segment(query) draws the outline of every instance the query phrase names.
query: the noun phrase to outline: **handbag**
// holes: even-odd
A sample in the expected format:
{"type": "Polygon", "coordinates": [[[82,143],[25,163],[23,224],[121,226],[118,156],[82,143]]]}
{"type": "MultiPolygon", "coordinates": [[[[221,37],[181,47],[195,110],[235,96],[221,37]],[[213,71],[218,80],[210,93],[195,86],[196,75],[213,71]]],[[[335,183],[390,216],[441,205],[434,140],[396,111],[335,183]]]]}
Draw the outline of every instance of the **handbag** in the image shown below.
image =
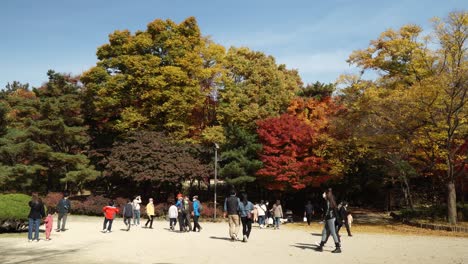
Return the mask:
{"type": "Polygon", "coordinates": [[[249,210],[247,213],[247,219],[252,219],[252,214],[249,210]]]}
{"type": "Polygon", "coordinates": [[[304,217],[303,220],[303,222],[307,222],[307,217],[304,217]]]}

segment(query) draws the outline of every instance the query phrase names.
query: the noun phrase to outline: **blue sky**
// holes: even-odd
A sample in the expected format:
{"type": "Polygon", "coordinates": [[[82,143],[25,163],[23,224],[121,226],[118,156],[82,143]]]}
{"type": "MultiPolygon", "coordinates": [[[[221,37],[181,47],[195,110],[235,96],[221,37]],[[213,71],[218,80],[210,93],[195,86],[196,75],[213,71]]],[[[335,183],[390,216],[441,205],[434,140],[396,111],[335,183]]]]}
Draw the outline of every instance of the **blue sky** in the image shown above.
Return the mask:
{"type": "Polygon", "coordinates": [[[96,48],[107,42],[108,34],[118,29],[144,30],[147,24],[156,18],[169,19],[180,22],[189,16],[195,16],[204,35],[209,35],[216,42],[226,46],[245,46],[274,56],[278,62],[286,64],[288,68],[297,68],[305,83],[318,81],[333,82],[340,74],[353,72],[353,68],[347,65],[346,59],[353,50],[364,48],[383,31],[389,28],[397,28],[405,24],[412,23],[420,25],[429,31],[431,25],[429,19],[435,16],[444,17],[451,11],[468,9],[468,1],[456,0],[420,0],[366,1],[352,0],[304,1],[249,0],[225,1],[183,0],[161,1],[156,0],[124,1],[118,0],[108,1],[86,0],[75,1],[53,0],[1,0],[0,7],[0,88],[4,87],[6,83],[15,80],[37,86],[47,80],[46,73],[48,69],[66,73],[79,74],[96,64],[96,48]]]}

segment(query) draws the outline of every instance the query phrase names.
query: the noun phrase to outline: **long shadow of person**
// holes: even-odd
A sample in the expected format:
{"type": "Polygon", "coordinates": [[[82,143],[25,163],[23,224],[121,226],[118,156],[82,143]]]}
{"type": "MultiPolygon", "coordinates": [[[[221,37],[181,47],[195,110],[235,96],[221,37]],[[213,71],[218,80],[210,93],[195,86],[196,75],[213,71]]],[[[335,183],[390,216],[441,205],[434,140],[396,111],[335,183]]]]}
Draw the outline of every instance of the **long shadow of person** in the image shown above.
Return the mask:
{"type": "Polygon", "coordinates": [[[224,240],[231,241],[231,239],[226,237],[219,237],[211,236],[208,238],[213,239],[224,240]]]}
{"type": "Polygon", "coordinates": [[[307,249],[315,249],[317,246],[313,244],[295,243],[297,244],[293,245],[289,245],[292,247],[296,247],[304,250],[307,249]]]}

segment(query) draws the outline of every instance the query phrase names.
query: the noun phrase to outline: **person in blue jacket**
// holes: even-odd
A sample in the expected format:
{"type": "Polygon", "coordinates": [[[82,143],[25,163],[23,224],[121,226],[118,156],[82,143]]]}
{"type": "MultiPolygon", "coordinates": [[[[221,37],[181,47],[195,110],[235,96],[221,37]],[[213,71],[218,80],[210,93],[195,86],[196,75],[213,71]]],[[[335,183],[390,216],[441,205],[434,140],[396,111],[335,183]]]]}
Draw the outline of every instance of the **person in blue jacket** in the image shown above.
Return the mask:
{"type": "Polygon", "coordinates": [[[192,212],[194,224],[193,230],[194,232],[198,230],[199,233],[202,229],[202,228],[199,223],[199,220],[201,208],[201,204],[199,200],[197,195],[196,194],[193,198],[193,212],[192,212]]]}
{"type": "Polygon", "coordinates": [[[244,193],[243,192],[241,201],[239,204],[239,213],[240,215],[243,228],[243,242],[247,242],[249,238],[251,232],[252,226],[253,217],[252,216],[252,212],[254,208],[253,204],[249,201],[246,193],[244,193]]]}

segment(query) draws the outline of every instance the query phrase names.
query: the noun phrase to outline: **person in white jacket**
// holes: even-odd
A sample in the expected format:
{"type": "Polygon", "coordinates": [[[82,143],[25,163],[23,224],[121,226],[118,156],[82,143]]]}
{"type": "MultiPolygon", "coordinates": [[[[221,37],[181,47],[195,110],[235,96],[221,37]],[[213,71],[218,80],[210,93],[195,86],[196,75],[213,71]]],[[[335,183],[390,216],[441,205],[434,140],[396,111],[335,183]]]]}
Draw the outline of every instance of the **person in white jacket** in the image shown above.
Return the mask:
{"type": "Polygon", "coordinates": [[[174,231],[176,223],[177,223],[178,214],[178,210],[174,203],[172,204],[169,209],[168,212],[170,224],[170,230],[174,231]]]}
{"type": "Polygon", "coordinates": [[[140,226],[140,205],[142,201],[141,200],[141,196],[139,195],[137,196],[136,196],[132,203],[134,214],[134,225],[139,226],[140,226]]]}
{"type": "Polygon", "coordinates": [[[263,200],[259,203],[261,204],[256,204],[255,207],[257,208],[258,214],[258,221],[260,228],[264,228],[265,226],[265,220],[267,208],[266,207],[263,200]]]}

